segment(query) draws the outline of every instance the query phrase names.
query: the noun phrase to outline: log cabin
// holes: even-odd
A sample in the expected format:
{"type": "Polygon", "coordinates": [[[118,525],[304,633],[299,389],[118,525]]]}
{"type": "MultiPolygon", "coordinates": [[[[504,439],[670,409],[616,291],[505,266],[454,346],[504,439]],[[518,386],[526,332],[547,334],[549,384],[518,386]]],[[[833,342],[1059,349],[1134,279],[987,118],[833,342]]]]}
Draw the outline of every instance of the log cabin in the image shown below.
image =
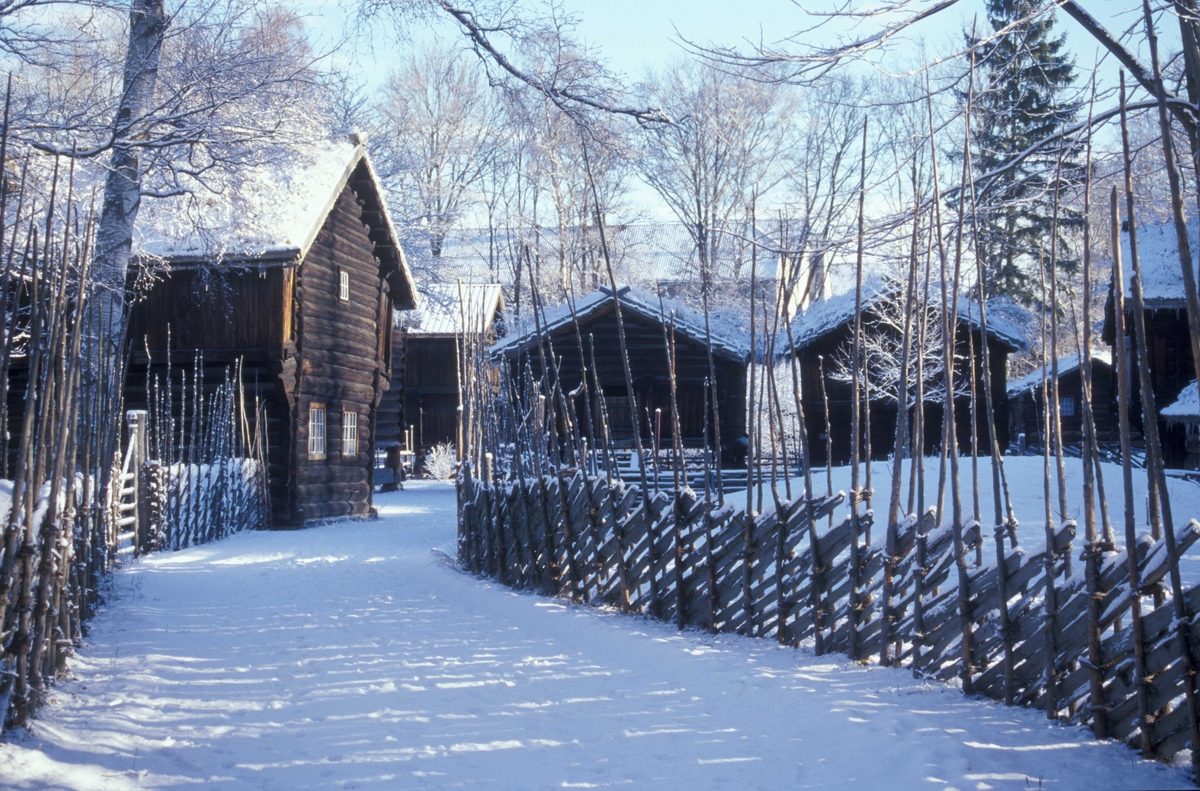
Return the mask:
{"type": "MultiPolygon", "coordinates": [[[[585,369],[592,403],[575,402],[575,410],[583,436],[602,437],[601,413],[594,380],[600,381],[613,445],[626,448],[634,446],[634,431],[638,431],[647,450],[657,438],[663,448],[672,445],[670,388],[664,331],[667,326],[657,298],[624,286],[615,293],[606,287],[566,305],[546,310],[540,337],[535,327],[513,333],[492,347],[491,357],[508,365],[514,383],[527,382],[526,370],[536,379],[542,379],[540,344],[546,359],[558,358],[564,392],[579,392],[585,369]],[[624,327],[638,415],[632,413],[616,318],[618,300],[624,327]],[[655,410],[661,410],[661,422],[654,420],[655,410]]],[[[711,405],[706,415],[705,384],[709,376],[709,336],[716,377],[722,460],[728,465],[744,460],[746,436],[746,376],[750,345],[731,327],[712,328],[706,334],[704,317],[674,303],[666,309],[674,311],[677,394],[682,444],[686,448],[703,448],[706,425],[711,443],[714,436],[711,405]]]]}
{"type": "MultiPolygon", "coordinates": [[[[1159,411],[1158,424],[1165,467],[1182,469],[1189,463],[1188,428],[1185,422],[1164,420],[1161,410],[1179,398],[1186,386],[1196,378],[1175,229],[1173,223],[1139,228],[1137,237],[1146,325],[1148,365],[1155,404],[1159,411]]],[[[1122,232],[1122,257],[1125,279],[1123,284],[1126,312],[1125,337],[1116,339],[1113,290],[1117,284],[1110,283],[1102,337],[1116,355],[1118,341],[1128,350],[1131,364],[1130,381],[1130,420],[1134,444],[1141,446],[1144,426],[1143,401],[1140,383],[1140,361],[1133,332],[1132,273],[1128,230],[1122,232]]],[[[1197,219],[1189,220],[1188,231],[1193,251],[1197,249],[1197,219]]]]}
{"type": "MultiPolygon", "coordinates": [[[[1044,433],[1044,404],[1042,388],[1043,367],[1038,368],[1009,385],[1007,391],[1010,433],[1019,448],[1041,447],[1044,433]]],[[[1074,354],[1058,359],[1060,419],[1064,446],[1080,446],[1083,438],[1083,374],[1079,355],[1074,354]]],[[[1100,444],[1116,444],[1119,440],[1115,403],[1114,381],[1110,355],[1105,350],[1092,353],[1092,408],[1097,440],[1100,444]]],[[[1046,379],[1050,379],[1053,368],[1048,366],[1045,371],[1046,379]]]]}
{"type": "Polygon", "coordinates": [[[377,410],[392,373],[392,311],[416,308],[416,289],[386,207],[384,194],[360,137],[348,143],[332,143],[291,161],[245,174],[242,188],[229,196],[206,195],[202,204],[176,199],[149,203],[137,237],[131,280],[148,283],[130,309],[129,336],[132,349],[126,384],[126,403],[131,409],[146,404],[149,377],[166,374],[168,360],[177,373],[202,357],[205,387],[218,385],[228,367],[240,361],[244,388],[265,403],[272,520],[276,526],[295,526],[331,518],[366,515],[371,512],[377,410]],[[180,219],[190,213],[208,224],[203,233],[180,219]]]}
{"type": "Polygon", "coordinates": [[[412,454],[413,471],[419,473],[426,454],[434,445],[457,442],[457,416],[460,396],[459,383],[460,341],[465,335],[478,336],[486,345],[505,335],[504,302],[501,286],[497,284],[450,284],[428,284],[419,289],[421,309],[396,313],[395,334],[391,384],[381,403],[377,446],[388,451],[390,475],[396,476],[399,458],[394,458],[401,449],[412,454]]]}
{"type": "MultiPolygon", "coordinates": [[[[853,337],[856,301],[853,290],[813,303],[792,321],[793,346],[783,348],[782,357],[796,355],[800,366],[802,396],[812,464],[828,464],[827,438],[832,438],[832,464],[848,464],[851,458],[852,389],[849,376],[836,376],[839,360],[848,359],[853,337]],[[826,414],[821,386],[823,369],[831,432],[826,432],[826,414]]],[[[987,448],[988,436],[981,327],[978,306],[960,298],[956,335],[956,380],[955,419],[960,450],[969,453],[971,435],[970,352],[974,350],[977,436],[981,447],[987,448]]],[[[1009,445],[1009,430],[1006,391],[1008,357],[1028,344],[1012,316],[1022,311],[1006,299],[995,311],[988,309],[986,339],[990,364],[997,436],[1002,450],[1009,445]]],[[[899,332],[880,318],[887,309],[895,322],[898,286],[873,277],[863,285],[862,324],[864,335],[894,336],[898,346],[899,332]]],[[[874,390],[870,399],[870,452],[873,459],[888,459],[894,451],[897,413],[895,398],[879,398],[882,387],[872,375],[866,384],[874,390]]],[[[922,445],[926,454],[936,453],[941,446],[943,405],[941,397],[928,397],[924,406],[925,430],[922,445]]],[[[859,449],[865,456],[866,434],[859,449]]],[[[935,356],[940,367],[940,350],[935,356]]],[[[910,414],[909,431],[914,425],[910,414]]]]}

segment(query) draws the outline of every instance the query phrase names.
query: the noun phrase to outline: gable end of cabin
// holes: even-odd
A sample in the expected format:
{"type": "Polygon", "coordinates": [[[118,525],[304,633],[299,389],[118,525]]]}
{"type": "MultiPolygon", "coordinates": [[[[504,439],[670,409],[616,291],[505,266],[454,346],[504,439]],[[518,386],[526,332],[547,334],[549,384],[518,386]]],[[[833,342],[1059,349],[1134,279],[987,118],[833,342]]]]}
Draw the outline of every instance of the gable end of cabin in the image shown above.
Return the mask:
{"type": "Polygon", "coordinates": [[[374,192],[364,188],[363,180],[352,177],[338,196],[314,242],[296,272],[291,303],[291,334],[296,360],[290,499],[291,520],[295,522],[368,514],[372,505],[374,436],[379,402],[388,385],[391,363],[391,316],[394,299],[386,265],[381,259],[370,216],[374,192]]]}

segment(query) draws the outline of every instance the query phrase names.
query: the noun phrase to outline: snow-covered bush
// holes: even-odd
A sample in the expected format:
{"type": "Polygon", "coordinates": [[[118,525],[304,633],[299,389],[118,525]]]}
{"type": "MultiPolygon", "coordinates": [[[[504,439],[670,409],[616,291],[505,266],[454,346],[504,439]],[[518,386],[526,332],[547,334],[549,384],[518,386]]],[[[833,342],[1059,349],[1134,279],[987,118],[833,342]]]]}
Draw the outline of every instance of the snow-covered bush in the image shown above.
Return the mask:
{"type": "Polygon", "coordinates": [[[433,446],[427,454],[425,461],[425,472],[429,477],[437,479],[450,479],[454,475],[456,467],[456,455],[454,447],[451,443],[446,442],[433,446]]]}

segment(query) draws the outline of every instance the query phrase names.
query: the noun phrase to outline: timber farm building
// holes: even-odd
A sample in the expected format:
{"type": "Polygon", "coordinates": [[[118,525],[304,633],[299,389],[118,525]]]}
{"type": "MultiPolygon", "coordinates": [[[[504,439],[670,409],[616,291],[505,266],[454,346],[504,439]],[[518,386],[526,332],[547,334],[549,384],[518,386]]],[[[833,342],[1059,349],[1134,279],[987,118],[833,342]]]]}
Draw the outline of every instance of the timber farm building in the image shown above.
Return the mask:
{"type": "Polygon", "coordinates": [[[172,199],[148,203],[146,224],[140,225],[131,276],[150,282],[130,310],[129,337],[132,353],[126,380],[126,403],[131,409],[147,405],[149,377],[192,368],[202,354],[205,389],[218,386],[229,368],[239,363],[245,393],[265,403],[272,521],[277,527],[371,512],[377,409],[391,377],[393,311],[416,308],[416,290],[387,211],[379,182],[359,138],[350,143],[329,143],[309,156],[244,175],[242,189],[199,206],[172,199]],[[212,225],[202,232],[178,217],[197,216],[212,225]]]}
{"type": "Polygon", "coordinates": [[[632,416],[618,333],[613,291],[604,287],[569,304],[546,310],[540,337],[533,321],[526,319],[525,333],[513,333],[492,347],[493,358],[506,364],[519,393],[523,393],[529,372],[536,380],[542,377],[542,358],[558,360],[563,393],[574,394],[574,409],[583,436],[602,437],[600,401],[593,382],[599,380],[614,446],[633,447],[635,426],[649,449],[657,431],[661,447],[671,447],[669,363],[664,333],[669,332],[670,312],[674,310],[677,394],[682,444],[686,448],[703,448],[706,429],[711,447],[715,433],[705,387],[709,374],[707,335],[711,335],[711,348],[716,378],[722,459],[727,464],[744,461],[746,437],[746,377],[749,347],[739,331],[726,326],[705,332],[704,317],[674,303],[667,305],[665,317],[657,298],[624,286],[617,289],[639,415],[632,416]],[[583,401],[583,373],[586,369],[589,402],[583,401]],[[661,410],[662,422],[655,421],[656,410],[661,410]]]}
{"type": "Polygon", "coordinates": [[[390,387],[382,402],[378,447],[390,450],[395,446],[414,453],[415,472],[419,472],[426,453],[437,444],[457,442],[461,341],[464,336],[473,336],[486,345],[503,336],[505,330],[503,289],[497,284],[440,283],[423,285],[419,290],[420,309],[396,314],[393,362],[390,387]]]}
{"type": "MultiPolygon", "coordinates": [[[[791,322],[794,345],[784,350],[783,356],[797,355],[802,379],[802,397],[811,458],[816,465],[828,464],[826,413],[821,386],[823,366],[833,462],[836,466],[849,463],[851,456],[852,387],[848,377],[837,377],[838,360],[847,357],[852,343],[855,312],[854,290],[813,302],[791,322]]],[[[1022,310],[1005,300],[1004,311],[988,309],[986,334],[995,409],[997,438],[1002,449],[1008,448],[1010,437],[1006,392],[1008,356],[1027,345],[1018,326],[1001,314],[1022,310]]],[[[988,436],[980,320],[977,303],[968,303],[964,297],[959,300],[956,336],[956,382],[970,388],[970,351],[974,351],[977,435],[983,448],[988,436]]],[[[894,398],[881,398],[877,388],[870,398],[870,446],[872,459],[887,459],[894,449],[897,412],[894,398]]],[[[862,285],[862,333],[899,335],[894,328],[879,321],[885,302],[897,299],[895,286],[875,277],[862,285]]],[[[941,445],[943,405],[941,396],[931,397],[927,392],[924,408],[925,428],[922,446],[926,454],[936,453],[941,445]]],[[[960,391],[955,400],[956,429],[960,452],[969,452],[971,433],[971,402],[969,394],[960,391]]],[[[868,389],[877,385],[868,377],[868,389]]]]}
{"type": "MultiPolygon", "coordinates": [[[[1019,447],[1043,447],[1045,408],[1042,389],[1043,367],[1039,367],[1010,384],[1007,389],[1010,434],[1019,447]],[[1024,445],[1019,441],[1024,434],[1024,445]]],[[[1115,445],[1119,440],[1117,414],[1115,404],[1115,382],[1110,356],[1107,351],[1092,351],[1092,408],[1098,442],[1104,445],[1115,445]]],[[[1079,445],[1083,442],[1083,371],[1077,353],[1058,359],[1060,417],[1064,446],[1079,445]]],[[[1047,364],[1045,375],[1048,382],[1052,380],[1053,368],[1047,364]]],[[[1055,392],[1051,384],[1051,395],[1055,392]]]]}
{"type": "MultiPolygon", "coordinates": [[[[1158,422],[1165,467],[1200,469],[1200,454],[1189,450],[1189,444],[1196,449],[1197,424],[1193,421],[1166,420],[1161,411],[1180,398],[1186,386],[1196,378],[1190,343],[1190,334],[1174,224],[1138,228],[1137,238],[1145,313],[1148,361],[1139,360],[1133,334],[1132,273],[1128,230],[1122,233],[1122,259],[1125,276],[1124,293],[1126,312],[1126,337],[1116,339],[1113,289],[1117,284],[1111,284],[1105,311],[1103,340],[1110,345],[1115,360],[1118,343],[1123,343],[1130,352],[1130,419],[1135,445],[1142,445],[1144,418],[1139,366],[1148,365],[1156,409],[1160,411],[1158,422]]],[[[1197,242],[1197,219],[1189,220],[1188,231],[1193,251],[1197,242]]]]}

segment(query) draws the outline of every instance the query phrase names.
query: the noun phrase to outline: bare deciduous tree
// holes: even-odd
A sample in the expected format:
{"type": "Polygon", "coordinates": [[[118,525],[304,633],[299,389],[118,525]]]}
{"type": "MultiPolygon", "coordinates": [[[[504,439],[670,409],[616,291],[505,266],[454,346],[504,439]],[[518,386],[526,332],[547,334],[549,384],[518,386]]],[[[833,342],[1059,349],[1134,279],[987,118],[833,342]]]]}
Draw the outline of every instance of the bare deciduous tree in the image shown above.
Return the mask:
{"type": "Polygon", "coordinates": [[[391,192],[401,220],[422,238],[429,257],[439,258],[448,232],[475,200],[474,192],[491,167],[492,159],[501,148],[502,115],[494,92],[484,84],[476,64],[447,48],[430,45],[416,53],[387,82],[372,133],[373,146],[381,176],[391,192]]]}
{"type": "Polygon", "coordinates": [[[722,233],[751,237],[747,223],[754,195],[765,196],[782,183],[788,174],[787,158],[795,142],[793,120],[797,106],[793,95],[783,85],[755,80],[692,61],[680,61],[663,72],[653,76],[641,87],[646,103],[663,106],[675,123],[643,127],[638,162],[639,175],[654,189],[689,232],[698,254],[700,280],[706,283],[717,277],[715,256],[722,233]]]}
{"type": "MultiPolygon", "coordinates": [[[[170,8],[160,0],[132,0],[123,25],[118,11],[97,7],[97,22],[88,29],[89,40],[51,54],[47,62],[27,65],[17,83],[20,113],[13,119],[12,132],[16,145],[47,153],[73,155],[80,163],[79,184],[103,182],[96,239],[96,273],[102,288],[92,307],[107,319],[109,354],[118,354],[123,331],[128,269],[140,207],[145,199],[236,189],[236,174],[243,168],[291,156],[291,145],[327,137],[331,119],[317,66],[320,59],[307,44],[299,17],[262,2],[236,3],[214,0],[201,5],[170,8]]],[[[198,213],[192,219],[201,227],[206,218],[198,213]]]]}

